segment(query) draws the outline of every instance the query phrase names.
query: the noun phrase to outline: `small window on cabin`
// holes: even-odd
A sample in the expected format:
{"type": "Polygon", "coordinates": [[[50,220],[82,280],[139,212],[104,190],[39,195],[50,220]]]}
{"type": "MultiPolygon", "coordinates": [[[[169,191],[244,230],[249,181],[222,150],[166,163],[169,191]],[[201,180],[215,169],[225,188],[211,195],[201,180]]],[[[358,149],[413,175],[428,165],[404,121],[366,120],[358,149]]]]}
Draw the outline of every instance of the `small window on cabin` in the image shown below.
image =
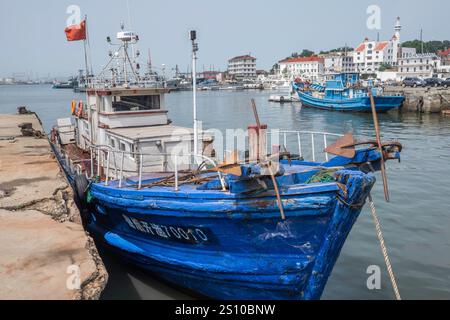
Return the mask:
{"type": "Polygon", "coordinates": [[[142,111],[159,110],[161,107],[161,102],[160,95],[147,95],[143,96],[123,96],[118,99],[114,99],[113,108],[114,112],[121,112],[142,111]]]}
{"type": "Polygon", "coordinates": [[[124,142],[120,142],[120,151],[126,152],[127,151],[126,148],[126,144],[124,142]]]}
{"type": "Polygon", "coordinates": [[[110,138],[110,145],[114,150],[116,147],[116,142],[114,138],[110,138]]]}
{"type": "Polygon", "coordinates": [[[106,111],[106,107],[107,101],[108,103],[107,97],[102,97],[102,103],[100,103],[100,112],[104,112],[106,111]]]}

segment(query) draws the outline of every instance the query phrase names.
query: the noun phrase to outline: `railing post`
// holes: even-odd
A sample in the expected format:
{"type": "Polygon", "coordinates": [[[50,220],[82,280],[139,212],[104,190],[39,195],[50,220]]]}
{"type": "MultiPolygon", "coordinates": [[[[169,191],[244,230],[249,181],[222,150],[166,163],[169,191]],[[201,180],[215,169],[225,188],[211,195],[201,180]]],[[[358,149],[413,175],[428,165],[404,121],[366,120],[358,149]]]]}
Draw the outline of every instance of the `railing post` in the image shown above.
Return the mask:
{"type": "Polygon", "coordinates": [[[140,190],[142,187],[142,179],[143,163],[143,154],[140,155],[139,170],[139,178],[138,189],[140,190]]]}
{"type": "Polygon", "coordinates": [[[107,157],[107,168],[106,173],[105,186],[108,186],[109,182],[110,166],[110,150],[108,150],[107,157]]]}
{"type": "Polygon", "coordinates": [[[174,167],[175,171],[175,191],[179,191],[179,185],[178,168],[178,157],[179,156],[175,155],[174,163],[175,169],[174,167]]]}
{"type": "Polygon", "coordinates": [[[114,166],[115,169],[114,172],[115,179],[118,180],[118,169],[116,156],[116,152],[115,151],[111,151],[113,152],[114,166]]]}
{"type": "MultiPolygon", "coordinates": [[[[327,138],[327,134],[325,132],[324,137],[324,150],[328,148],[327,138]]],[[[325,156],[327,163],[329,160],[329,156],[327,152],[325,150],[325,156]]]]}
{"type": "Polygon", "coordinates": [[[121,166],[120,175],[119,184],[119,188],[122,188],[123,180],[123,176],[124,168],[123,170],[124,164],[124,158],[125,154],[126,153],[122,152],[121,157],[121,166]]]}
{"type": "Polygon", "coordinates": [[[286,152],[287,149],[287,134],[285,131],[284,136],[284,148],[286,152]]]}
{"type": "Polygon", "coordinates": [[[91,160],[91,171],[90,178],[92,179],[94,176],[94,158],[93,149],[91,146],[90,150],[91,160]]]}
{"type": "Polygon", "coordinates": [[[101,152],[99,147],[97,157],[97,176],[99,176],[100,178],[101,174],[100,175],[101,167],[101,152]]]}
{"type": "Polygon", "coordinates": [[[311,134],[312,148],[312,154],[313,162],[316,162],[315,149],[315,144],[314,133],[311,134]]]}
{"type": "Polygon", "coordinates": [[[299,155],[300,159],[302,156],[302,151],[301,136],[299,131],[297,134],[298,139],[299,155]]]}

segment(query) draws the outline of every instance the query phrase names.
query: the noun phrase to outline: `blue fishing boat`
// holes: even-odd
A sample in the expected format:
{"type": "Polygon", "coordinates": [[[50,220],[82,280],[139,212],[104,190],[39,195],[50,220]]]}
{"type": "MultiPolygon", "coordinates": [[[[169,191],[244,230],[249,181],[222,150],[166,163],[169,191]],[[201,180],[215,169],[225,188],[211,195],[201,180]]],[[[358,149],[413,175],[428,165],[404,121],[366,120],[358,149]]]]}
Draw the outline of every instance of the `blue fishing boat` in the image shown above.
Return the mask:
{"type": "Polygon", "coordinates": [[[386,112],[400,107],[404,101],[404,96],[392,96],[384,95],[381,90],[373,88],[363,88],[358,84],[360,83],[359,74],[355,73],[341,73],[331,75],[329,79],[325,81],[325,86],[314,84],[294,83],[293,88],[298,94],[300,100],[305,107],[316,108],[326,110],[361,112],[371,112],[371,102],[367,91],[371,89],[375,100],[375,104],[378,112],[386,112]]]}
{"type": "MultiPolygon", "coordinates": [[[[96,241],[127,261],[143,268],[176,285],[214,299],[278,299],[295,300],[320,298],[345,241],[360,213],[375,182],[375,172],[384,169],[384,159],[399,159],[402,146],[397,143],[356,143],[352,135],[343,136],[317,132],[270,131],[257,120],[257,126],[249,126],[248,141],[249,151],[240,162],[236,153],[219,161],[217,152],[212,152],[213,138],[210,133],[174,126],[164,110],[164,97],[167,91],[162,83],[141,83],[139,78],[129,79],[118,70],[113,70],[112,77],[98,76],[87,91],[87,102],[74,111],[74,119],[61,119],[52,132],[52,148],[74,191],[75,199],[81,210],[85,227],[96,241]],[[281,150],[294,150],[291,144],[296,145],[297,156],[281,150]],[[276,143],[268,138],[277,136],[276,143]]],[[[130,62],[127,50],[129,43],[135,44],[138,38],[134,33],[121,31],[116,37],[123,42],[122,53],[112,57],[130,62]]],[[[137,74],[129,70],[121,70],[129,77],[137,74]]],[[[111,63],[122,66],[126,63],[111,63]]]]}

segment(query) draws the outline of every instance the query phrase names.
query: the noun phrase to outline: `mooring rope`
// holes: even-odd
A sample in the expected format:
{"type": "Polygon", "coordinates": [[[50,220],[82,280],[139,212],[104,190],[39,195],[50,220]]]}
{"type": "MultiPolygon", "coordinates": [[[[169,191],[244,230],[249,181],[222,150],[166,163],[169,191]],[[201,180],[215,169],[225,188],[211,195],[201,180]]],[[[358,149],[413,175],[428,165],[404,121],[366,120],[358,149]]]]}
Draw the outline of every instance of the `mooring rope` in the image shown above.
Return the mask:
{"type": "Polygon", "coordinates": [[[400,294],[395,277],[387,250],[381,228],[380,222],[377,215],[375,205],[374,203],[371,195],[369,195],[369,199],[371,210],[372,215],[375,225],[377,234],[386,265],[395,295],[397,300],[402,300],[400,294]]]}

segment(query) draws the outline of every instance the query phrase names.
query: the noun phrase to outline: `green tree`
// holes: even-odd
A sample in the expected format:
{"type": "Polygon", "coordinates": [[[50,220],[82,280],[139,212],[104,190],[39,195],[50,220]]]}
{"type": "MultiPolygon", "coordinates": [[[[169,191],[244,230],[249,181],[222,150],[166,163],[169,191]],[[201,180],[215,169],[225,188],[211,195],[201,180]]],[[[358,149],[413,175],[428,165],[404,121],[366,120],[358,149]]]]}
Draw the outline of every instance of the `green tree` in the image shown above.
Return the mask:
{"type": "Polygon", "coordinates": [[[271,74],[276,74],[279,70],[279,65],[277,62],[276,65],[275,63],[270,71],[271,74]]]}
{"type": "Polygon", "coordinates": [[[337,48],[326,51],[321,51],[320,54],[329,54],[339,52],[346,52],[344,51],[350,52],[354,50],[354,48],[348,46],[344,47],[337,48]]]}
{"type": "Polygon", "coordinates": [[[315,52],[307,49],[305,49],[300,53],[300,57],[310,57],[315,55],[315,52]]]}
{"type": "Polygon", "coordinates": [[[380,71],[382,72],[392,68],[392,66],[386,63],[382,63],[379,68],[379,72],[380,71]]]}
{"type": "Polygon", "coordinates": [[[439,41],[433,41],[423,42],[419,40],[415,39],[417,40],[407,41],[402,44],[402,47],[406,47],[415,48],[419,54],[422,50],[422,43],[423,45],[424,53],[436,53],[439,51],[447,49],[445,48],[450,48],[450,42],[449,40],[439,41]]]}

